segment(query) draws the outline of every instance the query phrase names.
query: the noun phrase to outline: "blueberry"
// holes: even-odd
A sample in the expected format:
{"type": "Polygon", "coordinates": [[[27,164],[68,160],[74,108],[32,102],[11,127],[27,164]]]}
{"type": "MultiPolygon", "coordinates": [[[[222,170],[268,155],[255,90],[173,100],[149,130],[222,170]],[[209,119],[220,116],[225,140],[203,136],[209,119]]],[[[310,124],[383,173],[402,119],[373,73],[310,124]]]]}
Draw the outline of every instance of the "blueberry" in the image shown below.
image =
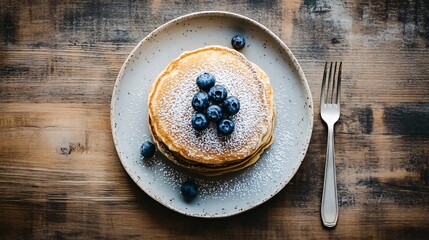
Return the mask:
{"type": "Polygon", "coordinates": [[[223,135],[230,135],[234,130],[235,125],[233,120],[232,120],[228,118],[225,118],[218,122],[217,127],[218,133],[222,134],[223,135]]]}
{"type": "Polygon", "coordinates": [[[203,92],[197,92],[192,99],[192,107],[197,111],[202,111],[206,109],[209,105],[209,98],[207,93],[203,92]]]}
{"type": "Polygon", "coordinates": [[[215,77],[211,74],[207,72],[204,72],[197,77],[196,82],[199,88],[204,91],[209,91],[210,89],[210,88],[214,86],[216,81],[215,77]]]}
{"type": "Polygon", "coordinates": [[[198,188],[195,182],[188,180],[189,181],[185,181],[181,186],[181,192],[185,200],[189,202],[190,201],[191,201],[197,196],[198,192],[198,188]]]}
{"type": "Polygon", "coordinates": [[[206,116],[204,114],[197,112],[192,115],[192,126],[195,130],[200,131],[201,131],[208,127],[208,122],[206,116]]]}
{"type": "Polygon", "coordinates": [[[140,149],[141,155],[146,158],[149,158],[153,156],[155,152],[155,145],[152,143],[148,141],[146,141],[141,145],[140,149]]]}
{"type": "Polygon", "coordinates": [[[229,96],[225,101],[223,107],[224,108],[224,112],[228,115],[233,115],[237,113],[240,109],[240,101],[234,96],[229,96]]]}
{"type": "Polygon", "coordinates": [[[234,49],[238,50],[242,50],[240,49],[244,48],[246,41],[245,43],[245,39],[244,37],[240,35],[238,35],[234,36],[231,40],[231,43],[234,49]]]}
{"type": "Polygon", "coordinates": [[[213,122],[217,122],[222,119],[223,114],[222,112],[222,108],[220,106],[216,105],[210,105],[206,110],[206,116],[208,120],[213,122]]]}
{"type": "Polygon", "coordinates": [[[227,95],[227,91],[225,87],[221,85],[216,85],[209,89],[209,91],[208,96],[210,100],[216,103],[221,103],[226,99],[227,95]]]}

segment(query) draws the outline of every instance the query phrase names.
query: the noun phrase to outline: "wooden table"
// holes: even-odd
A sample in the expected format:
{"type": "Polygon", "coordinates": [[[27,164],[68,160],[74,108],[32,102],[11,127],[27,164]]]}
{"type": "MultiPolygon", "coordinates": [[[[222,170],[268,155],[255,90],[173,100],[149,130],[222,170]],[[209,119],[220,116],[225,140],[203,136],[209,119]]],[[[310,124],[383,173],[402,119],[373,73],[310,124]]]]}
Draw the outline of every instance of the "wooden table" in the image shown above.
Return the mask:
{"type": "Polygon", "coordinates": [[[343,238],[425,239],[429,233],[429,3],[424,0],[392,1],[323,0],[245,1],[90,1],[29,1],[25,3],[1,0],[0,8],[0,239],[76,239],[95,238],[124,239],[262,239],[343,238]],[[128,54],[141,39],[161,24],[184,14],[201,10],[219,10],[232,11],[255,19],[273,31],[291,48],[306,74],[315,102],[314,130],[308,152],[303,163],[293,179],[280,193],[261,206],[239,215],[222,219],[202,219],[183,216],[166,208],[148,196],[128,177],[119,160],[112,139],[109,116],[111,95],[118,72],[128,54]],[[325,61],[343,61],[343,101],[341,118],[336,128],[337,173],[340,215],[337,227],[333,229],[324,228],[320,219],[320,211],[326,142],[326,128],[319,116],[319,102],[322,71],[325,61]]]}

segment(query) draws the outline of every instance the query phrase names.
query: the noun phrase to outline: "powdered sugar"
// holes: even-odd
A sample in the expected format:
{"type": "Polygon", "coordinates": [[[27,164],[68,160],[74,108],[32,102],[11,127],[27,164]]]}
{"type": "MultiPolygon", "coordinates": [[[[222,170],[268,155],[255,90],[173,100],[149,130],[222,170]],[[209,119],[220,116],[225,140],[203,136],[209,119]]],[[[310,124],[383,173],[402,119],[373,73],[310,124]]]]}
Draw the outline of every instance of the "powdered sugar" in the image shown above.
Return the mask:
{"type": "Polygon", "coordinates": [[[172,143],[180,149],[186,146],[185,150],[188,155],[195,158],[201,157],[201,152],[206,156],[232,156],[238,153],[250,153],[260,146],[261,140],[268,128],[267,124],[268,108],[263,84],[260,80],[256,80],[256,76],[248,76],[249,72],[256,74],[255,70],[248,65],[236,66],[232,65],[233,61],[222,60],[215,62],[208,60],[205,62],[199,62],[187,67],[186,71],[174,72],[169,75],[180,78],[177,80],[166,82],[159,87],[165,88],[166,92],[152,103],[159,106],[156,113],[160,123],[157,127],[163,128],[172,134],[167,136],[172,143]],[[200,132],[193,130],[191,123],[191,116],[196,111],[192,109],[191,100],[195,93],[199,91],[196,83],[196,79],[199,74],[208,71],[216,77],[216,84],[225,86],[228,92],[228,96],[236,96],[240,101],[240,111],[235,115],[231,117],[235,122],[235,131],[229,136],[222,136],[217,133],[215,124],[211,122],[208,128],[200,132]],[[246,68],[243,72],[241,68],[246,68]]]}

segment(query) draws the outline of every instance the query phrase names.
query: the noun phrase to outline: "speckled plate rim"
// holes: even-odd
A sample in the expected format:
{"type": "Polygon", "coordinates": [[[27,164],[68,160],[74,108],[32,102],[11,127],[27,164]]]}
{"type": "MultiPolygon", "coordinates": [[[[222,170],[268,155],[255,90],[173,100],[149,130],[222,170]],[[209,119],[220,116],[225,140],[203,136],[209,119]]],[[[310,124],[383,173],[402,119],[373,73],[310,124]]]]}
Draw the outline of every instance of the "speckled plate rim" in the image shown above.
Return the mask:
{"type": "Polygon", "coordinates": [[[258,27],[273,38],[285,52],[288,57],[292,61],[293,67],[296,71],[307,95],[309,105],[310,113],[308,116],[309,126],[309,130],[306,139],[305,147],[299,160],[300,166],[305,157],[310,143],[311,137],[313,131],[314,117],[313,103],[311,91],[304,73],[300,65],[292,52],[282,40],[270,30],[266,27],[258,22],[252,19],[236,13],[221,11],[202,11],[188,14],[178,17],[165,23],[154,30],[150,33],[138,43],[127,57],[118,74],[114,87],[111,99],[110,117],[112,133],[115,147],[122,165],[128,174],[139,187],[148,195],[166,207],[172,210],[187,216],[205,218],[217,218],[228,217],[242,213],[254,208],[262,204],[270,199],[283,189],[289,182],[299,169],[299,167],[295,168],[287,181],[285,181],[269,197],[256,204],[250,205],[240,211],[236,212],[211,216],[213,215],[205,215],[191,214],[188,212],[177,209],[164,202],[159,199],[151,192],[146,191],[137,178],[129,168],[126,165],[122,155],[119,154],[119,144],[115,129],[115,114],[116,99],[115,94],[118,90],[119,85],[127,65],[132,57],[140,47],[153,38],[159,33],[180,22],[193,18],[202,17],[221,17],[223,16],[243,20],[258,27]]]}

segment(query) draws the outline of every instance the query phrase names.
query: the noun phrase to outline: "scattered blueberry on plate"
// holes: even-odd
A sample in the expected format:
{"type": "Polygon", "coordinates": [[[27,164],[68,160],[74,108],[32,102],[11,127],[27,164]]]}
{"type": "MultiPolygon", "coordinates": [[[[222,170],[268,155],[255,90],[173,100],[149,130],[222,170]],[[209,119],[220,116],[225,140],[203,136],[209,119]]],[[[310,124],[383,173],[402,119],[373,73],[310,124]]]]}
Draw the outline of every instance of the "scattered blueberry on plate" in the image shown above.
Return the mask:
{"type": "Polygon", "coordinates": [[[234,36],[231,40],[232,47],[236,50],[240,50],[244,48],[245,44],[246,44],[245,39],[244,37],[240,35],[235,35],[237,36],[234,36]]]}
{"type": "Polygon", "coordinates": [[[146,141],[141,145],[140,149],[141,155],[145,158],[149,158],[153,156],[155,152],[155,145],[152,143],[148,141],[146,141]]]}
{"type": "Polygon", "coordinates": [[[204,72],[197,77],[196,82],[196,83],[201,90],[205,91],[209,91],[211,87],[212,87],[215,85],[216,79],[213,75],[207,72],[204,72]]]}
{"type": "Polygon", "coordinates": [[[192,121],[191,119],[192,126],[195,130],[200,131],[201,131],[207,128],[209,124],[206,117],[203,113],[197,112],[192,115],[192,121]]]}
{"type": "Polygon", "coordinates": [[[225,101],[223,106],[224,108],[224,112],[228,115],[233,115],[237,113],[240,109],[240,102],[237,97],[233,96],[229,96],[225,101]]]}
{"type": "Polygon", "coordinates": [[[228,118],[224,118],[217,124],[217,128],[218,132],[219,133],[226,136],[231,134],[234,130],[235,126],[235,124],[233,120],[228,118]]]}
{"type": "Polygon", "coordinates": [[[186,202],[187,201],[192,201],[198,194],[198,188],[195,182],[188,180],[189,181],[185,181],[181,186],[181,192],[186,202]]]}
{"type": "Polygon", "coordinates": [[[192,99],[192,107],[197,111],[204,111],[209,105],[209,98],[207,93],[203,92],[197,92],[192,99]]]}
{"type": "Polygon", "coordinates": [[[208,95],[209,99],[214,102],[217,103],[222,103],[227,97],[227,91],[225,87],[221,85],[214,85],[214,86],[210,88],[208,95]]]}
{"type": "Polygon", "coordinates": [[[217,122],[222,119],[223,116],[222,109],[220,106],[216,105],[212,104],[214,105],[210,105],[206,110],[206,116],[208,120],[213,122],[217,122]]]}

